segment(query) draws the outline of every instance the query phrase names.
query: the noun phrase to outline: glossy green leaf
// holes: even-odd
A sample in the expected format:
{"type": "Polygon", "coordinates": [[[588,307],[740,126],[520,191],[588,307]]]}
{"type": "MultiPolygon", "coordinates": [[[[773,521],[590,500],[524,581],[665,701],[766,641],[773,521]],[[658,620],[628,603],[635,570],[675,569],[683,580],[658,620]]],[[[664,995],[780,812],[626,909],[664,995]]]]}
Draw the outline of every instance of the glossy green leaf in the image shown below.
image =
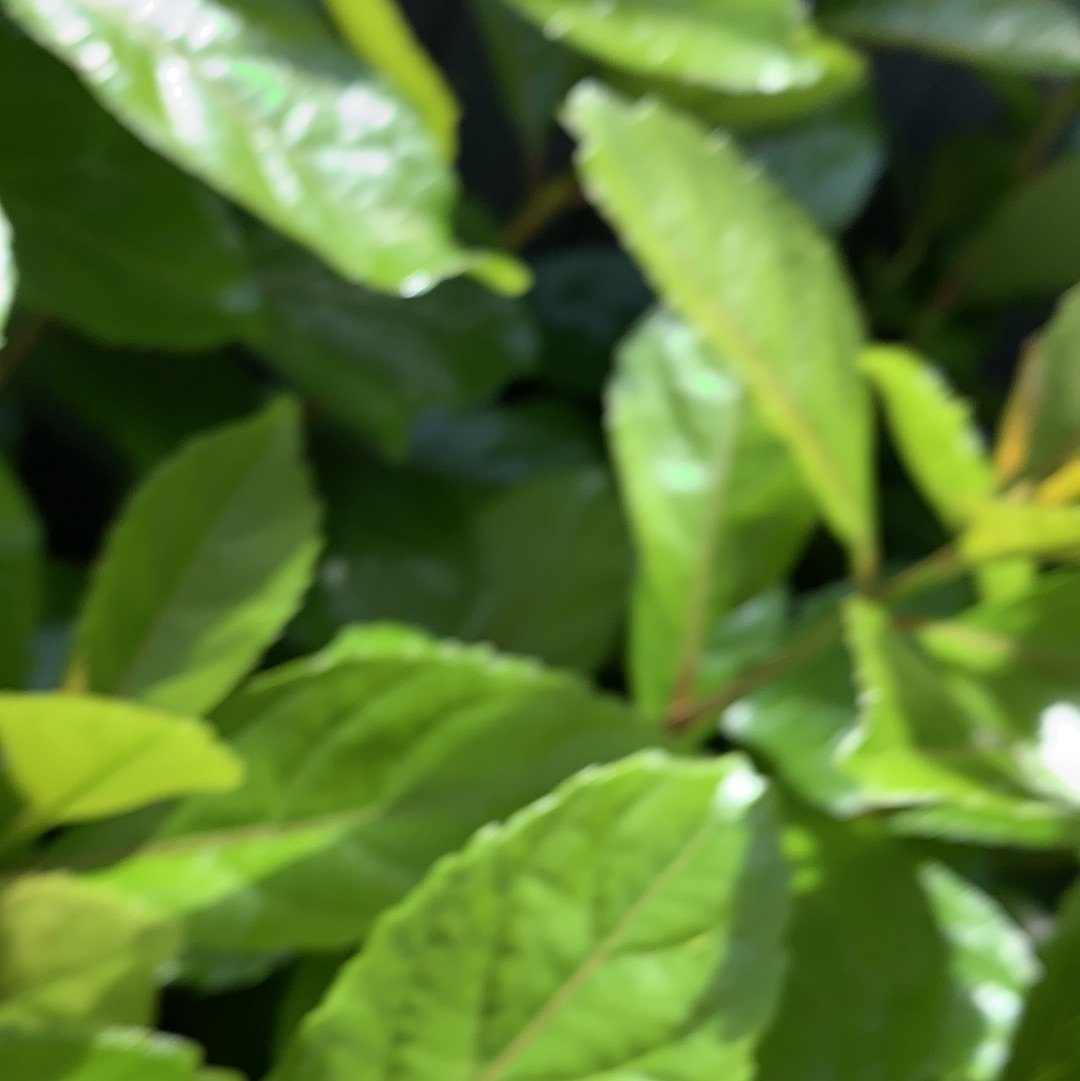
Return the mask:
{"type": "Polygon", "coordinates": [[[650,754],[578,777],[501,828],[482,832],[463,852],[442,862],[409,899],[378,924],[361,956],[346,966],[320,1006],[307,1018],[272,1078],[276,1081],[389,1078],[492,1081],[561,1076],[585,1079],[704,1076],[746,1081],[754,1076],[754,1047],[780,992],[788,883],[762,781],[742,761],[676,762],[650,754]]]}
{"type": "Polygon", "coordinates": [[[941,1011],[945,1021],[945,1038],[936,1075],[943,1081],[996,1081],[1005,1062],[1027,990],[1038,970],[1034,952],[1028,937],[991,898],[942,864],[926,864],[919,869],[919,878],[930,902],[939,931],[949,948],[949,968],[951,980],[951,1005],[941,1011]]]}
{"type": "Polygon", "coordinates": [[[357,56],[386,77],[397,92],[409,102],[422,117],[446,161],[453,161],[457,150],[458,105],[438,68],[427,55],[415,37],[396,0],[324,0],[324,4],[357,56]]]}
{"type": "Polygon", "coordinates": [[[28,32],[72,66],[103,103],[148,144],[226,194],[282,232],[311,248],[345,277],[385,291],[416,295],[445,278],[469,271],[505,291],[520,291],[527,281],[521,266],[503,255],[463,250],[451,237],[448,220],[455,194],[453,177],[419,115],[376,76],[357,67],[302,5],[242,3],[227,5],[215,0],[133,6],[128,0],[4,0],[9,11],[28,32]]]}
{"type": "Polygon", "coordinates": [[[1080,281],[1080,154],[1063,157],[1006,195],[960,253],[957,283],[964,299],[991,304],[1052,296],[1080,281]]]}
{"type": "Polygon", "coordinates": [[[1077,971],[1080,966],[1080,889],[1073,887],[1062,903],[1054,936],[1044,952],[1045,969],[1041,979],[1029,996],[1008,1064],[1000,1076],[1001,1081],[1064,1081],[1075,1076],[1080,1069],[1080,1004],[1075,993],[1077,971]]]}
{"type": "Polygon", "coordinates": [[[1046,477],[1080,453],[1080,288],[1074,288],[1061,299],[1052,319],[1039,336],[1028,348],[1014,381],[1007,408],[998,455],[1000,468],[1010,482],[1019,475],[1038,480],[1046,477]]]}
{"type": "Polygon", "coordinates": [[[844,0],[826,7],[823,17],[828,28],[867,44],[916,50],[946,58],[1004,71],[1038,75],[1066,76],[1080,74],[1080,12],[1066,0],[844,0]]]}
{"type": "Polygon", "coordinates": [[[158,971],[179,947],[176,932],[150,909],[65,873],[25,874],[0,885],[0,991],[0,1023],[40,1027],[49,1023],[146,1024],[152,1020],[158,971]]]}
{"type": "Polygon", "coordinates": [[[747,152],[822,228],[834,233],[846,230],[864,208],[886,164],[886,150],[884,134],[872,110],[859,98],[797,122],[746,140],[744,146],[747,152]]]}
{"type": "Polygon", "coordinates": [[[321,405],[374,440],[395,457],[404,454],[412,421],[425,409],[477,406],[533,367],[537,345],[535,332],[521,304],[498,296],[467,280],[446,282],[425,295],[407,300],[378,294],[344,281],[300,250],[265,232],[257,237],[253,248],[263,300],[261,319],[251,343],[267,363],[321,405]]]}
{"type": "Polygon", "coordinates": [[[576,88],[567,111],[569,125],[581,141],[578,164],[590,192],[671,305],[739,375],[766,421],[788,444],[834,531],[847,543],[858,575],[869,575],[877,559],[870,474],[871,416],[857,363],[862,333],[855,304],[832,249],[803,214],[743,160],[726,139],[710,135],[656,103],[629,105],[594,83],[576,88]]]}
{"type": "Polygon", "coordinates": [[[793,0],[676,0],[662,4],[597,3],[592,0],[506,0],[515,10],[535,22],[548,37],[569,44],[617,68],[695,84],[732,93],[768,95],[812,88],[828,77],[836,65],[858,69],[858,60],[837,43],[821,37],[809,22],[805,9],[793,0]]]}
{"type": "Polygon", "coordinates": [[[0,688],[17,688],[25,687],[29,672],[32,641],[39,621],[41,564],[41,530],[36,513],[10,467],[0,457],[0,613],[0,688]]]}
{"type": "Polygon", "coordinates": [[[788,975],[780,1008],[759,1052],[760,1068],[754,1081],[792,1081],[793,1076],[809,1078],[872,1078],[876,1081],[924,1081],[935,1058],[946,983],[945,952],[935,932],[929,907],[919,888],[912,859],[901,849],[867,830],[819,821],[796,827],[791,841],[796,897],[788,939],[790,954],[788,975]]]}
{"type": "Polygon", "coordinates": [[[236,228],[219,198],[150,151],[98,106],[70,71],[8,27],[0,27],[0,128],[4,133],[4,149],[0,159],[0,196],[14,225],[23,299],[29,306],[58,317],[106,341],[183,349],[203,348],[235,338],[257,302],[236,228]]]}
{"type": "Polygon", "coordinates": [[[70,681],[93,691],[141,699],[165,709],[197,713],[213,707],[253,665],[296,608],[307,586],[319,547],[316,509],[300,453],[297,409],[286,403],[277,403],[251,419],[222,428],[189,444],[149,477],[115,523],[98,564],[78,622],[70,681]]]}
{"type": "Polygon", "coordinates": [[[864,352],[863,365],[880,395],[896,447],[911,477],[944,524],[952,530],[961,531],[991,499],[995,486],[992,468],[968,404],[954,395],[940,374],[929,363],[902,347],[877,345],[864,352]]]}
{"type": "Polygon", "coordinates": [[[236,785],[242,776],[242,765],[202,721],[172,716],[145,707],[108,699],[57,694],[0,695],[0,741],[5,769],[24,801],[23,830],[41,830],[55,824],[100,818],[191,792],[228,790],[236,785]]]}
{"type": "Polygon", "coordinates": [[[1000,501],[987,504],[974,518],[960,540],[960,549],[965,558],[974,563],[1015,555],[1041,555],[1065,557],[1080,553],[1080,506],[1045,506],[1000,501]]]}
{"type": "Polygon", "coordinates": [[[0,347],[4,346],[6,323],[14,296],[17,277],[12,250],[10,225],[2,207],[0,207],[0,347]]]}
{"type": "Polygon", "coordinates": [[[726,680],[743,658],[725,631],[728,617],[741,605],[784,577],[814,521],[814,506],[784,445],[764,427],[743,385],[722,356],[708,349],[689,326],[661,309],[643,321],[621,347],[616,377],[608,392],[607,424],[624,494],[635,531],[638,560],[633,616],[631,667],[636,696],[646,716],[681,715],[726,680]]]}
{"type": "Polygon", "coordinates": [[[15,1028],[0,1028],[0,1071],[5,1078],[33,1081],[240,1081],[239,1077],[224,1071],[200,1069],[202,1054],[196,1046],[171,1036],[128,1028],[114,1028],[95,1033],[77,1033],[61,1029],[33,1032],[15,1028]]]}
{"type": "Polygon", "coordinates": [[[641,745],[644,733],[621,705],[594,695],[582,681],[478,648],[436,643],[413,631],[381,625],[349,631],[322,653],[259,677],[220,711],[216,719],[247,766],[247,782],[232,795],[186,801],[142,850],[102,875],[107,882],[185,917],[189,941],[200,947],[234,952],[333,948],[360,940],[381,910],[401,898],[439,855],[457,847],[479,826],[513,812],[580,767],[613,759],[641,745]]]}

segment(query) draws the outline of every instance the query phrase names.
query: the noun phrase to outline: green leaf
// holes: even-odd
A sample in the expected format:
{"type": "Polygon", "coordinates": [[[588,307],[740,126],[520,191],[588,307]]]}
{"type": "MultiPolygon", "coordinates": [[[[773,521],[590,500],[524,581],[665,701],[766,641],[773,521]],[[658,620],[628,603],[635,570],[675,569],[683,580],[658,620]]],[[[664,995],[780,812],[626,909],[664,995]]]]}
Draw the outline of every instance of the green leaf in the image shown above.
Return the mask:
{"type": "Polygon", "coordinates": [[[457,128],[459,109],[451,91],[437,67],[426,54],[394,0],[324,0],[324,4],[357,56],[386,77],[395,90],[419,113],[446,161],[453,162],[457,152],[457,128]]]}
{"type": "Polygon", "coordinates": [[[794,0],[674,0],[664,3],[598,4],[589,0],[506,0],[514,9],[537,24],[549,38],[563,41],[615,67],[738,94],[770,96],[788,91],[811,89],[827,78],[837,64],[858,70],[858,60],[840,45],[819,35],[810,23],[804,8],[794,0]]]}
{"type": "Polygon", "coordinates": [[[0,1023],[40,1027],[48,1023],[147,1024],[153,1019],[157,972],[179,947],[175,930],[152,911],[135,902],[64,873],[25,874],[0,885],[0,939],[5,943],[0,955],[0,1023]]]}
{"type": "Polygon", "coordinates": [[[792,1081],[793,1077],[925,1081],[935,1058],[946,987],[945,957],[910,857],[898,846],[866,829],[819,820],[794,826],[789,845],[794,861],[795,902],[788,940],[791,957],[781,1006],[759,1052],[760,1067],[754,1081],[792,1081]]]}
{"type": "Polygon", "coordinates": [[[1041,980],[1030,993],[1008,1065],[1000,1076],[1002,1081],[1066,1081],[1080,1072],[1080,1009],[1075,992],[1077,970],[1080,966],[1080,889],[1074,887],[1067,895],[1061,907],[1054,937],[1044,951],[1045,969],[1041,980]]]}
{"type": "Polygon", "coordinates": [[[1046,477],[1080,453],[1080,288],[1074,288],[1061,299],[1050,322],[1026,352],[1009,398],[998,451],[999,468],[1008,482],[1022,476],[1037,480],[1046,477]]]}
{"type": "Polygon", "coordinates": [[[893,439],[908,472],[944,524],[952,530],[961,531],[991,499],[995,487],[993,472],[968,404],[955,396],[939,373],[924,360],[903,347],[879,345],[866,350],[862,363],[881,397],[893,439]]]}
{"type": "Polygon", "coordinates": [[[171,1036],[134,1029],[116,1028],[94,1033],[76,1033],[63,1030],[32,1032],[14,1028],[2,1028],[0,1032],[0,1069],[4,1077],[37,1081],[228,1081],[236,1076],[222,1071],[200,1069],[202,1054],[196,1046],[171,1036]]]}
{"type": "Polygon", "coordinates": [[[485,42],[488,62],[497,85],[502,106],[518,130],[523,146],[527,169],[538,179],[545,165],[545,153],[555,122],[557,108],[572,85],[585,74],[588,64],[583,57],[544,37],[539,29],[509,8],[500,0],[471,0],[470,9],[485,42]]]}
{"type": "Polygon", "coordinates": [[[0,700],[0,740],[5,768],[25,802],[23,831],[41,830],[52,825],[104,817],[190,792],[227,790],[238,783],[243,772],[236,756],[216,740],[211,729],[201,721],[173,716],[125,702],[60,694],[1,695],[0,700]]]}
{"type": "Polygon", "coordinates": [[[409,899],[378,924],[361,956],[347,965],[321,1005],[307,1018],[272,1078],[277,1081],[432,1077],[485,1081],[571,1076],[584,1079],[701,1076],[747,1081],[754,1075],[754,1045],[773,1008],[782,978],[787,881],[762,781],[742,761],[676,762],[651,753],[601,771],[587,771],[501,828],[482,832],[465,850],[441,863],[409,899]]]}
{"type": "Polygon", "coordinates": [[[959,255],[957,284],[963,299],[988,304],[1051,296],[1074,285],[1080,277],[1080,155],[1064,156],[1006,195],[959,255]]]}
{"type": "Polygon", "coordinates": [[[106,341],[186,349],[205,348],[234,338],[257,302],[237,230],[221,201],[197,182],[157,157],[102,110],[61,64],[5,26],[0,26],[0,126],[5,136],[0,165],[0,195],[15,229],[23,298],[30,307],[55,315],[106,341]]]}
{"type": "Polygon", "coordinates": [[[334,948],[359,942],[381,910],[401,898],[436,858],[458,846],[482,824],[510,814],[580,767],[613,759],[641,745],[645,733],[620,704],[597,696],[580,680],[481,649],[436,643],[416,632],[385,625],[348,631],[324,652],[256,678],[221,710],[216,719],[247,766],[247,782],[232,795],[186,801],[143,849],[102,875],[104,880],[169,912],[187,916],[187,939],[198,947],[234,952],[334,948]]]}
{"type": "Polygon", "coordinates": [[[379,78],[356,66],[323,29],[317,17],[301,6],[244,2],[227,6],[215,0],[148,8],[134,7],[125,0],[4,0],[10,13],[32,36],[71,65],[99,99],[143,140],[287,235],[313,249],[344,277],[387,291],[416,295],[445,278],[469,271],[503,291],[520,292],[528,279],[519,264],[503,255],[463,250],[451,237],[448,221],[455,195],[453,178],[423,120],[379,78]]]}
{"type": "Polygon", "coordinates": [[[4,345],[6,339],[5,334],[6,323],[14,296],[16,284],[16,273],[11,244],[11,231],[9,223],[2,206],[0,206],[0,348],[4,345]]]}
{"type": "Polygon", "coordinates": [[[1038,970],[1030,940],[994,901],[943,864],[926,863],[919,870],[919,878],[933,910],[940,934],[948,945],[952,1004],[944,1011],[945,1031],[940,1063],[936,1075],[943,1081],[996,1081],[1005,1062],[1027,990],[1038,970]]]}
{"type": "Polygon", "coordinates": [[[577,87],[568,107],[568,123],[581,142],[578,165],[592,194],[671,305],[739,375],[766,421],[788,444],[834,531],[847,543],[858,577],[870,577],[877,559],[870,468],[871,415],[858,367],[861,331],[857,309],[833,250],[802,213],[741,159],[728,140],[710,135],[656,103],[629,105],[594,83],[577,87]]]}
{"type": "Polygon", "coordinates": [[[746,140],[745,151],[824,229],[835,234],[844,231],[863,210],[885,166],[887,156],[884,135],[872,108],[860,97],[781,128],[746,140]]]}
{"type": "Polygon", "coordinates": [[[267,363],[326,408],[378,442],[390,455],[402,456],[413,420],[425,409],[477,406],[533,367],[537,345],[535,332],[521,304],[498,296],[467,280],[446,282],[425,295],[406,300],[371,292],[337,277],[299,249],[266,232],[257,235],[253,248],[263,300],[261,320],[250,342],[267,363]]]}
{"type": "Polygon", "coordinates": [[[165,709],[198,714],[214,706],[252,666],[296,608],[307,586],[318,550],[317,512],[302,462],[296,408],[280,402],[252,418],[223,428],[189,444],[149,477],[114,524],[79,616],[71,677],[72,684],[102,693],[138,698],[165,709]]]}
{"type": "Polygon", "coordinates": [[[829,29],[869,45],[909,49],[1002,71],[1038,75],[1064,76],[1080,74],[1080,13],[1066,0],[843,0],[825,7],[822,18],[829,29]]]}
{"type": "Polygon", "coordinates": [[[615,379],[609,390],[607,424],[623,490],[637,537],[638,567],[631,635],[631,666],[636,698],[646,716],[682,715],[731,676],[744,657],[733,647],[727,621],[737,607],[777,582],[786,574],[813,524],[814,508],[786,448],[764,427],[742,383],[720,356],[707,348],[691,328],[662,309],[643,321],[621,347],[615,379]]]}
{"type": "Polygon", "coordinates": [[[965,558],[973,563],[1020,555],[1041,555],[1061,557],[1075,557],[1080,551],[1080,506],[1045,506],[997,501],[988,504],[978,513],[960,539],[960,551],[965,558]]]}
{"type": "Polygon", "coordinates": [[[4,613],[0,621],[0,688],[20,688],[25,686],[29,672],[33,638],[39,621],[41,585],[41,529],[35,511],[7,463],[0,457],[0,612],[4,613]]]}

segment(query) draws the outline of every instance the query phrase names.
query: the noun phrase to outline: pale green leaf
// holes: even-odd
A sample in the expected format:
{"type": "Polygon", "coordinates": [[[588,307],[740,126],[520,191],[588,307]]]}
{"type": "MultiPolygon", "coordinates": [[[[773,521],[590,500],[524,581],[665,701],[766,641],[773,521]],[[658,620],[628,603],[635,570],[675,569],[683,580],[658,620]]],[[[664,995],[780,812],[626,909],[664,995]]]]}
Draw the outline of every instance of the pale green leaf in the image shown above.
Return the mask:
{"type": "Polygon", "coordinates": [[[1072,460],[1080,451],[1080,288],[1074,288],[1062,298],[1051,321],[1027,350],[1013,383],[999,440],[998,455],[999,469],[1010,482],[1018,477],[1041,480],[1072,460]]]}
{"type": "Polygon", "coordinates": [[[226,426],[185,446],[147,479],[112,526],[81,612],[76,632],[70,683],[101,693],[138,698],[165,709],[198,714],[214,706],[254,664],[293,613],[307,587],[319,547],[316,508],[300,453],[297,409],[289,403],[277,403],[251,419],[226,426]]]}
{"type": "Polygon", "coordinates": [[[5,769],[25,802],[24,821],[26,830],[107,816],[191,792],[224,790],[236,786],[243,773],[237,757],[216,739],[211,728],[203,722],[169,715],[123,701],[59,694],[1,694],[0,699],[0,741],[5,769]]]}
{"type": "Polygon", "coordinates": [[[1053,296],[1080,281],[1080,155],[1074,154],[1062,157],[1006,195],[960,253],[956,282],[961,298],[991,304],[1053,296]]]}
{"type": "Polygon", "coordinates": [[[70,64],[104,104],[147,143],[292,238],[312,248],[344,277],[381,289],[415,296],[445,278],[468,271],[507,291],[521,291],[528,279],[523,267],[504,255],[464,250],[451,237],[449,219],[456,192],[453,176],[419,115],[380,78],[358,66],[302,5],[210,0],[145,5],[126,0],[4,0],[8,11],[31,35],[70,64]]]}
{"type": "Polygon", "coordinates": [[[968,404],[955,396],[939,373],[929,363],[901,346],[876,345],[864,352],[863,365],[881,397],[894,442],[911,477],[944,524],[952,530],[961,530],[992,497],[994,486],[993,471],[968,404]]]}
{"type": "Polygon", "coordinates": [[[1000,1076],[1024,1002],[1024,996],[1038,969],[1030,940],[993,899],[942,864],[929,863],[919,868],[919,878],[932,908],[939,932],[948,946],[951,983],[951,1005],[944,1011],[945,1033],[936,1075],[943,1081],[995,1081],[1000,1076]]]}
{"type": "Polygon", "coordinates": [[[410,897],[378,924],[360,956],[345,967],[321,1005],[306,1019],[272,1078],[276,1081],[398,1078],[402,1081],[507,1081],[543,1077],[607,1079],[710,1077],[747,1081],[755,1075],[755,1044],[774,1007],[782,979],[787,878],[762,780],[741,760],[679,763],[651,753],[600,771],[587,771],[501,828],[484,831],[462,852],[442,862],[410,897]]]}
{"type": "Polygon", "coordinates": [[[590,192],[669,303],[739,375],[766,421],[789,445],[834,532],[847,543],[857,575],[870,576],[877,559],[870,469],[871,415],[858,364],[862,335],[857,308],[833,250],[801,211],[742,159],[727,138],[706,135],[699,127],[652,101],[631,106],[597,84],[583,84],[570,96],[568,124],[581,141],[578,165],[590,192]]]}
{"type": "Polygon", "coordinates": [[[826,7],[823,17],[828,28],[867,44],[908,49],[1003,71],[1028,74],[1065,76],[1080,74],[1080,12],[1066,0],[842,0],[826,7]]]}
{"type": "Polygon", "coordinates": [[[6,461],[0,458],[0,614],[0,688],[21,688],[25,686],[30,666],[32,641],[38,622],[40,603],[41,551],[41,528],[35,511],[6,461]]]}
{"type": "Polygon", "coordinates": [[[665,3],[607,3],[594,0],[504,0],[518,12],[535,22],[549,38],[565,42],[615,67],[738,94],[769,96],[812,88],[829,77],[838,64],[858,71],[858,60],[840,45],[819,35],[809,21],[805,8],[795,0],[671,0],[665,3]]]}
{"type": "Polygon", "coordinates": [[[619,757],[642,744],[645,733],[619,702],[596,696],[581,680],[476,648],[437,643],[416,632],[384,625],[348,631],[325,651],[255,679],[220,711],[216,719],[247,766],[247,782],[232,795],[186,800],[143,849],[102,875],[106,881],[187,919],[187,937],[195,946],[232,952],[335,948],[361,940],[380,910],[401,898],[436,858],[460,845],[482,824],[505,817],[581,767],[619,757]]]}
{"type": "Polygon", "coordinates": [[[4,346],[6,323],[15,292],[16,280],[16,273],[12,250],[10,226],[1,206],[0,208],[0,347],[4,346]]]}
{"type": "Polygon", "coordinates": [[[324,0],[324,4],[357,56],[386,77],[394,88],[421,116],[445,159],[452,162],[456,155],[459,108],[439,69],[425,53],[395,0],[324,0]]]}
{"type": "Polygon", "coordinates": [[[0,25],[0,127],[5,137],[0,163],[0,194],[15,231],[22,297],[29,308],[61,318],[96,337],[116,344],[197,349],[222,344],[237,336],[257,301],[235,223],[221,199],[147,148],[95,103],[71,72],[8,25],[0,25]]]}
{"type": "Polygon", "coordinates": [[[1069,1081],[1080,1074],[1080,1005],[1076,993],[1076,975],[1080,965],[1080,889],[1074,886],[1066,896],[1060,908],[1056,930],[1043,955],[1045,969],[1042,978],[1029,995],[1009,1062],[1000,1076],[1001,1081],[1069,1081]]]}
{"type": "Polygon", "coordinates": [[[960,539],[960,551],[966,559],[974,563],[1011,556],[1036,555],[1072,557],[1080,552],[1080,506],[1047,506],[1001,501],[987,503],[974,518],[960,539]]]}
{"type": "Polygon", "coordinates": [[[40,1027],[50,1023],[119,1024],[149,1024],[153,1019],[158,971],[179,948],[176,930],[147,907],[66,873],[23,874],[0,885],[0,1023],[40,1027]]]}
{"type": "Polygon", "coordinates": [[[607,395],[607,425],[623,491],[635,532],[638,558],[632,630],[632,675],[636,696],[645,715],[681,714],[718,686],[746,659],[731,639],[742,635],[724,629],[735,609],[784,577],[814,521],[814,507],[785,446],[763,425],[741,382],[722,356],[707,348],[693,329],[661,309],[643,321],[621,347],[615,376],[607,395]]]}
{"type": "Polygon", "coordinates": [[[0,1075],[13,1081],[231,1081],[240,1081],[238,1076],[221,1071],[200,1069],[202,1054],[196,1046],[174,1037],[132,1028],[111,1028],[95,1033],[78,1033],[62,1029],[35,1032],[14,1028],[2,1028],[0,1032],[0,1075]]]}
{"type": "Polygon", "coordinates": [[[877,1081],[927,1081],[937,1050],[940,1019],[946,993],[946,959],[910,857],[899,845],[858,826],[800,817],[792,828],[788,846],[794,865],[795,904],[788,939],[790,954],[788,974],[779,1011],[759,1051],[760,1067],[754,1081],[793,1081],[797,1078],[870,1079],[877,1081]]]}

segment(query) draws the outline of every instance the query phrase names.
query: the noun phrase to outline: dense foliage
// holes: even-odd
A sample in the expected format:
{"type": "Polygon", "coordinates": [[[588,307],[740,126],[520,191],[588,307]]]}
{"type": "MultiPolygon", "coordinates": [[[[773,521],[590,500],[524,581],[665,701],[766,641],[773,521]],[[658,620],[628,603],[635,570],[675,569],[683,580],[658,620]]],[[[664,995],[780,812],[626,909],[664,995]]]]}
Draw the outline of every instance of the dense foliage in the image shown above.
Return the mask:
{"type": "Polygon", "coordinates": [[[1073,888],[1080,837],[1080,290],[1080,10],[1077,0],[733,0],[477,0],[397,7],[395,0],[0,0],[0,1079],[23,1081],[320,1081],[1047,1081],[1080,1077],[1080,888],[1073,888]]]}

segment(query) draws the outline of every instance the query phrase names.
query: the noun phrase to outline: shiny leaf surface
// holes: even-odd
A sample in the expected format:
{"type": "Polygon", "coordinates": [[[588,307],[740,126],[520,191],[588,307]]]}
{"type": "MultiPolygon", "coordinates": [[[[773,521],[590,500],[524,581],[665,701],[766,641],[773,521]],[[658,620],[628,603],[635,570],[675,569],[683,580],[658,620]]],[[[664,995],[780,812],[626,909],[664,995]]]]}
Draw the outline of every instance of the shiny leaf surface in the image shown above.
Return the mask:
{"type": "Polygon", "coordinates": [[[146,142],[292,238],[308,246],[346,278],[383,290],[415,296],[447,277],[470,272],[509,292],[521,290],[527,280],[521,266],[502,255],[464,250],[451,238],[448,220],[455,194],[453,179],[421,118],[380,79],[356,67],[302,5],[223,4],[217,0],[62,0],[5,0],[8,10],[29,33],[71,65],[105,105],[146,142]]]}
{"type": "Polygon", "coordinates": [[[80,613],[69,682],[98,692],[139,698],[162,708],[198,714],[215,705],[252,666],[296,608],[307,586],[319,547],[316,509],[300,453],[297,409],[287,403],[277,403],[251,419],[226,426],[185,446],[142,485],[112,528],[80,613]]]}
{"type": "Polygon", "coordinates": [[[121,701],[59,694],[4,694],[0,696],[0,741],[5,769],[25,803],[22,831],[41,830],[55,824],[101,818],[189,792],[227,790],[239,782],[243,770],[235,755],[215,739],[212,729],[201,721],[173,716],[121,701]]]}
{"type": "Polygon", "coordinates": [[[7,320],[15,292],[16,274],[11,241],[11,228],[3,208],[0,206],[0,347],[4,346],[7,320]]]}
{"type": "Polygon", "coordinates": [[[746,163],[726,139],[710,135],[655,102],[630,105],[594,83],[576,88],[567,111],[568,124],[579,139],[579,168],[595,201],[616,226],[668,302],[737,373],[766,421],[788,444],[833,530],[847,543],[856,572],[867,575],[877,560],[869,469],[871,425],[868,402],[857,365],[862,327],[847,284],[831,247],[802,213],[746,163]]]}
{"type": "Polygon", "coordinates": [[[677,762],[650,755],[581,775],[498,830],[481,832],[464,851],[441,863],[413,895],[379,923],[361,956],[346,966],[320,1006],[307,1019],[272,1077],[277,1081],[431,1077],[493,1081],[567,1075],[584,1079],[683,1076],[688,1062],[708,1076],[747,1081],[754,1075],[754,1045],[773,1008],[782,977],[786,879],[762,782],[742,761],[677,762]]]}
{"type": "Polygon", "coordinates": [[[735,609],[784,577],[814,521],[814,506],[784,445],[765,428],[739,377],[686,324],[663,310],[644,320],[621,346],[616,376],[608,391],[607,426],[636,537],[638,566],[631,635],[633,678],[638,701],[647,716],[682,715],[700,698],[715,690],[745,658],[725,629],[735,609]]]}

